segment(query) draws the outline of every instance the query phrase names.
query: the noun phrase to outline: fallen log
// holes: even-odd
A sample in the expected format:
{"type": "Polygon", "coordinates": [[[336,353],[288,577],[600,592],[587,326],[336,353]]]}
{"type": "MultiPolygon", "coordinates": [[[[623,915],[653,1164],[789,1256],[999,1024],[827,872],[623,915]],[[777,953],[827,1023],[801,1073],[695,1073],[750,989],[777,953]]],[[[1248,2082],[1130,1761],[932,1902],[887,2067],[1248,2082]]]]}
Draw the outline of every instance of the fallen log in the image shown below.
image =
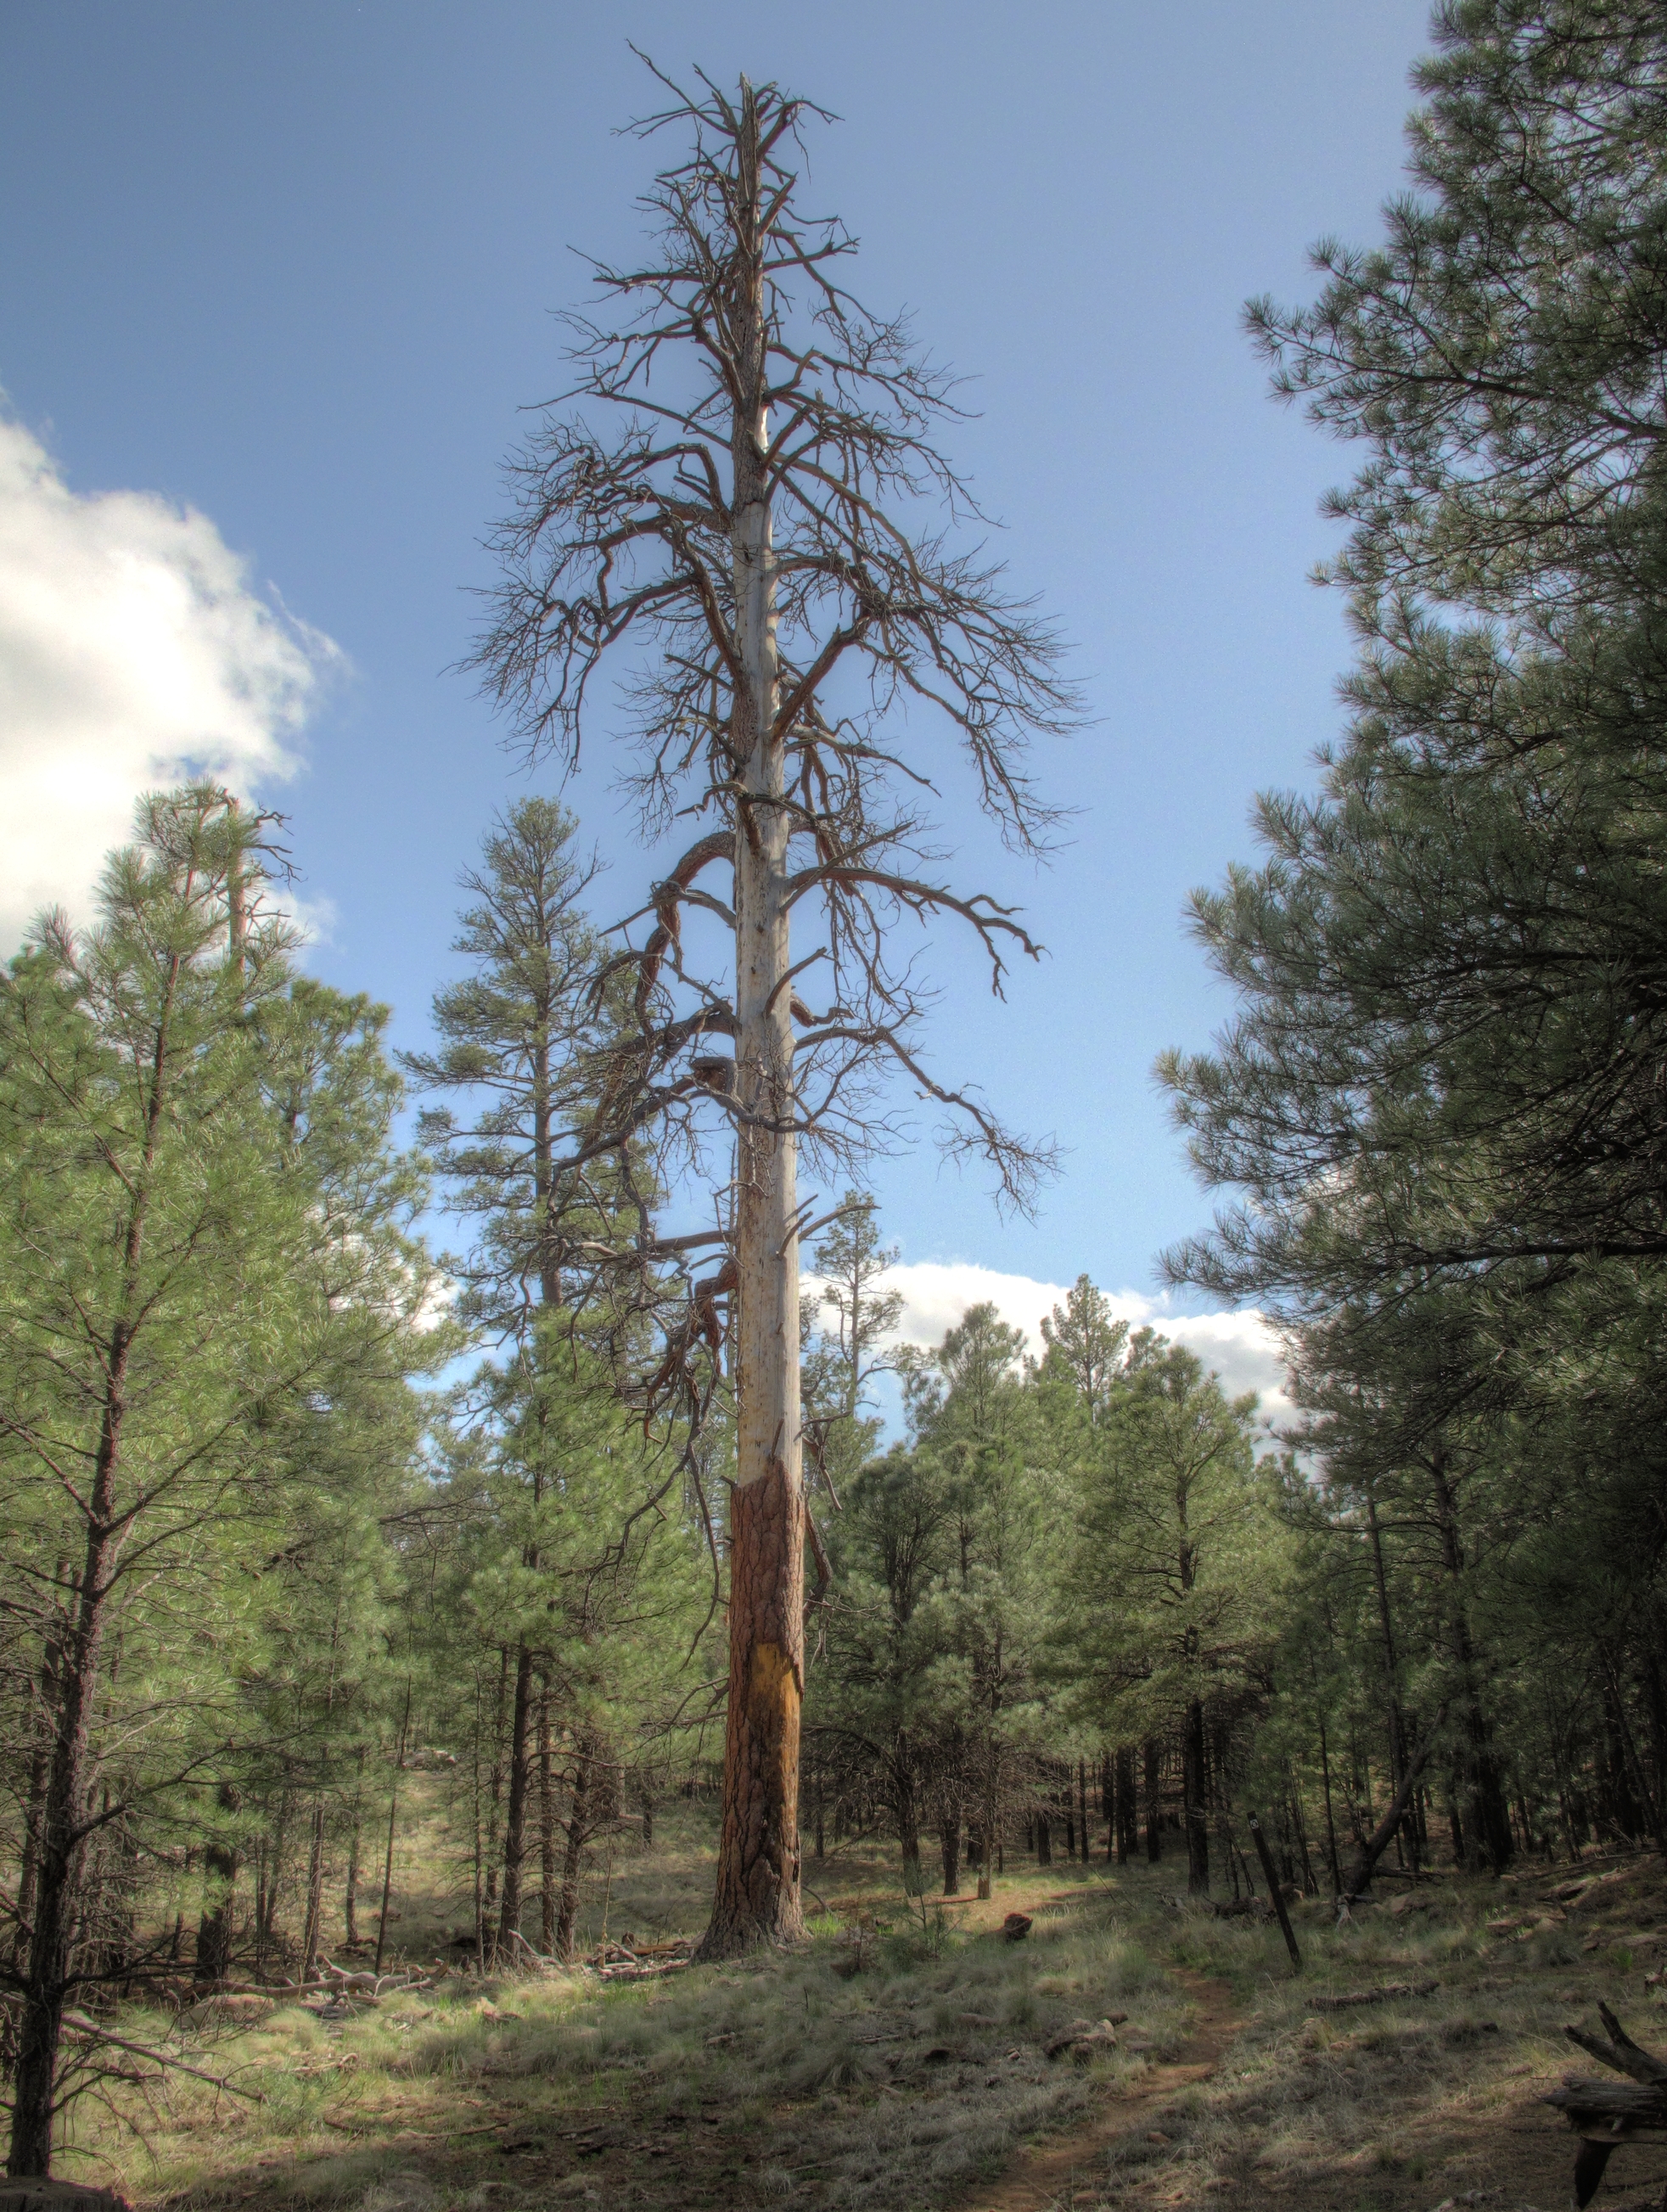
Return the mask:
{"type": "Polygon", "coordinates": [[[1308,2001],[1312,2009],[1323,2011],[1332,2011],[1405,1999],[1424,1997],[1435,1992],[1440,1986],[1439,1981],[1432,1979],[1416,1984],[1402,1983],[1382,1985],[1365,1990],[1332,1996],[1317,1996],[1308,2001]]]}
{"type": "Polygon", "coordinates": [[[1658,2140],[1667,2136],[1667,2062],[1644,2050],[1623,2030],[1613,2011],[1600,2002],[1597,2011],[1609,2039],[1606,2042],[1571,2024],[1564,2031],[1573,2043],[1627,2080],[1621,2082],[1566,2076],[1563,2087],[1541,2100],[1562,2112],[1571,2130],[1583,2139],[1573,2171],[1575,2201],[1581,2212],[1596,2193],[1610,2156],[1623,2142],[1658,2140]]]}

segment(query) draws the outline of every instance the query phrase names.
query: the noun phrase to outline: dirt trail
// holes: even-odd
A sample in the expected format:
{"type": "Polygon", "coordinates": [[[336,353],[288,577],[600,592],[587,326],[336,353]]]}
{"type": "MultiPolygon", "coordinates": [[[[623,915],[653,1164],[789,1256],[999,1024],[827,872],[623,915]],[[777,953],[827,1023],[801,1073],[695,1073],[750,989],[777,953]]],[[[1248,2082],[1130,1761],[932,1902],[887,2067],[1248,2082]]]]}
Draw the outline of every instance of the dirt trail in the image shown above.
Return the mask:
{"type": "Polygon", "coordinates": [[[1086,2124],[1068,2135],[1051,2137],[1017,2155],[1000,2179],[980,2185],[960,2201],[957,2212],[1041,2212],[1068,2197],[1078,2176],[1086,2188],[1093,2168],[1106,2148],[1121,2136],[1156,2125],[1163,2103],[1181,2089],[1211,2075],[1241,2025],[1229,1985],[1186,1969],[1171,1967],[1170,1972],[1194,1999],[1197,2010],[1182,2060],[1153,2067],[1135,2088],[1111,2095],[1086,2124]]]}

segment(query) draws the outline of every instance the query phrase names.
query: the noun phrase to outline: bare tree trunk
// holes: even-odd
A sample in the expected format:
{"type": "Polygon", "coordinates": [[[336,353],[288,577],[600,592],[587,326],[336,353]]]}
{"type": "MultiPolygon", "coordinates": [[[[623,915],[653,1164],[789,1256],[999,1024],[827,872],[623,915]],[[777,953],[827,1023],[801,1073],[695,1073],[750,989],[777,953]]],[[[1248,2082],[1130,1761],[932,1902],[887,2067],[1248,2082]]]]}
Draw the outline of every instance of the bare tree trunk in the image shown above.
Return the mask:
{"type": "Polygon", "coordinates": [[[738,309],[740,386],[733,428],[733,552],[736,635],[741,665],[733,686],[732,750],[742,766],[735,836],[737,1181],[733,1204],[736,1271],[736,1479],[730,1514],[729,1676],[719,1867],[711,1920],[698,1955],[712,1960],[802,1936],[797,1816],[800,1720],[803,1691],[803,1561],[795,1115],[784,746],[776,728],[778,671],[770,503],[758,123],[751,87],[745,91],[737,234],[745,296],[738,309]]]}
{"type": "Polygon", "coordinates": [[[514,1936],[519,1933],[522,1905],[523,1869],[526,1854],[526,1820],[530,1764],[529,1750],[532,1672],[532,1653],[523,1641],[517,1655],[508,1757],[508,1778],[502,1908],[496,1943],[496,1954],[507,1961],[513,1960],[514,1936]]]}
{"type": "Polygon", "coordinates": [[[1116,1757],[1116,1863],[1122,1864],[1136,1855],[1139,1846],[1135,1753],[1133,1745],[1120,1746],[1116,1757]]]}

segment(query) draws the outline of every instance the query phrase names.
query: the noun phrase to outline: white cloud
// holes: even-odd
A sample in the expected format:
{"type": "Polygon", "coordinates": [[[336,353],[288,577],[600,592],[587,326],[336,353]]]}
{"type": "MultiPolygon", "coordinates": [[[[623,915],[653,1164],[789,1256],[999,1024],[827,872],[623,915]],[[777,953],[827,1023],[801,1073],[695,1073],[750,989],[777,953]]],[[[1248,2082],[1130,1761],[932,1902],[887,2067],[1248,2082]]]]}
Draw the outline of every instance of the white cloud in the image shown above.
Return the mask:
{"type": "Polygon", "coordinates": [[[343,658],[332,641],[270,606],[251,590],[246,565],[204,515],[150,494],[122,490],[82,496],[69,489],[39,441],[20,425],[0,417],[0,940],[10,947],[41,905],[61,902],[82,921],[106,852],[128,840],[137,795],[198,772],[217,776],[243,793],[285,778],[300,765],[295,743],[325,672],[343,658]]]}
{"type": "MultiPolygon", "coordinates": [[[[1032,1357],[1043,1352],[1041,1321],[1065,1302],[1068,1287],[964,1261],[900,1263],[884,1278],[884,1287],[901,1291],[904,1300],[898,1333],[899,1340],[933,1346],[974,1304],[992,1303],[1003,1320],[1024,1332],[1032,1357]]],[[[1281,1424],[1291,1419],[1295,1411],[1286,1392],[1284,1364],[1274,1332],[1256,1310],[1191,1316],[1169,1310],[1166,1301],[1128,1290],[1106,1293],[1110,1308],[1133,1328],[1147,1324],[1191,1348],[1232,1395],[1253,1389],[1260,1393],[1260,1415],[1281,1424]]],[[[815,1297],[820,1286],[810,1278],[806,1294],[815,1297]]]]}

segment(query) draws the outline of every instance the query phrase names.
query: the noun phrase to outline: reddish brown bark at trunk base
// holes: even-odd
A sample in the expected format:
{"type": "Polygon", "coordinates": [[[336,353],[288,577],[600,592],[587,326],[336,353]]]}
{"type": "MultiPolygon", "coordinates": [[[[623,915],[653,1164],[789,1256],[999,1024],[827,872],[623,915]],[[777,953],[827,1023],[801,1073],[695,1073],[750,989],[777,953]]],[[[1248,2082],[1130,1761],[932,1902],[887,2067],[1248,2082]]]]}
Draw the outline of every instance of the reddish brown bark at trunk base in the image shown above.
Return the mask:
{"type": "Polygon", "coordinates": [[[803,1504],[778,1459],[763,1480],[732,1493],[729,1698],[726,1729],[724,1806],[713,1917],[697,1956],[705,1960],[729,1957],[760,1948],[786,1946],[803,1939],[797,1820],[799,1722],[803,1674],[803,1504]]]}

